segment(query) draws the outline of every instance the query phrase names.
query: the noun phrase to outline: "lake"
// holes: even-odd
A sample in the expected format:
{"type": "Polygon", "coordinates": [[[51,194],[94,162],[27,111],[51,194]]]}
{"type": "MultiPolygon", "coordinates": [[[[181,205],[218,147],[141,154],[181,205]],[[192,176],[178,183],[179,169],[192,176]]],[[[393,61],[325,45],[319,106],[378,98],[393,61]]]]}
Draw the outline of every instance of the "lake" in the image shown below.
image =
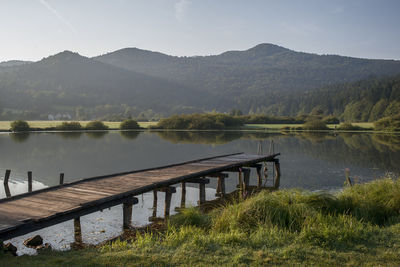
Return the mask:
{"type": "MultiPolygon", "coordinates": [[[[400,135],[366,134],[326,134],[308,133],[290,134],[237,131],[209,131],[205,132],[187,131],[154,132],[144,131],[130,132],[108,131],[110,132],[60,133],[0,134],[0,180],[1,184],[6,169],[11,169],[10,186],[11,195],[27,192],[27,171],[33,171],[33,190],[58,185],[60,172],[65,173],[65,183],[88,177],[154,167],[201,158],[237,152],[257,154],[260,150],[264,153],[280,152],[281,172],[281,188],[300,188],[310,190],[336,190],[342,188],[345,182],[344,169],[349,168],[351,179],[357,182],[366,182],[387,174],[396,175],[400,173],[400,135]]],[[[122,232],[122,210],[119,205],[103,212],[97,212],[81,218],[84,242],[94,244],[116,236],[122,232]]],[[[37,231],[48,242],[56,249],[68,249],[73,239],[73,223],[71,221],[37,231]]],[[[137,226],[147,224],[152,212],[152,192],[138,196],[140,202],[134,206],[133,217],[133,224],[137,226]]],[[[187,202],[195,206],[198,199],[198,188],[194,185],[187,188],[187,202]]],[[[34,253],[34,250],[26,248],[22,245],[23,240],[35,234],[31,234],[10,240],[19,247],[20,253],[34,253]]],[[[207,185],[207,199],[215,198],[216,179],[211,179],[211,183],[207,185]]],[[[226,185],[228,193],[236,188],[237,176],[231,173],[226,185]]],[[[171,211],[180,204],[180,187],[173,196],[171,211]]],[[[162,193],[160,193],[158,215],[163,213],[162,193]]],[[[5,198],[5,189],[0,186],[0,197],[5,198]]],[[[256,175],[252,173],[251,183],[256,184],[256,175]]]]}

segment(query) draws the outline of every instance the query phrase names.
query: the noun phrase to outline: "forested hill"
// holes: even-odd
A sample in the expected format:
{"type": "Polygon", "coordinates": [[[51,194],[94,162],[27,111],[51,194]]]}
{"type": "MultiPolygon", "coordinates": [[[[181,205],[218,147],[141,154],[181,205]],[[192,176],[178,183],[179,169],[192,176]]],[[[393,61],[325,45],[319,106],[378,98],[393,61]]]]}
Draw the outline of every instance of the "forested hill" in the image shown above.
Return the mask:
{"type": "Polygon", "coordinates": [[[315,113],[319,113],[327,115],[334,114],[342,120],[354,122],[359,121],[375,121],[383,117],[392,116],[400,114],[400,73],[399,75],[382,78],[373,78],[356,82],[339,84],[320,89],[312,90],[302,93],[289,94],[277,96],[272,94],[268,99],[265,108],[263,112],[270,114],[276,114],[293,115],[315,113]]]}
{"type": "MultiPolygon", "coordinates": [[[[155,76],[182,83],[192,88],[196,88],[224,97],[228,96],[234,98],[238,104],[248,97],[255,99],[261,97],[270,92],[297,91],[304,91],[334,84],[361,80],[373,76],[392,75],[400,73],[400,61],[363,59],[330,55],[319,55],[293,51],[273,44],[261,44],[244,51],[230,51],[215,56],[181,57],[170,56],[156,52],[152,52],[135,48],[127,48],[97,57],[96,60],[129,70],[155,76]]],[[[252,108],[250,102],[240,108],[246,111],[252,108]]]]}
{"type": "Polygon", "coordinates": [[[123,112],[136,113],[131,109],[142,110],[153,109],[158,112],[168,112],[174,108],[178,108],[187,103],[201,107],[214,101],[205,94],[192,89],[188,94],[189,89],[179,84],[155,77],[122,69],[90,59],[68,51],[63,52],[46,58],[38,62],[11,67],[4,71],[0,72],[0,100],[2,107],[8,110],[20,110],[30,113],[32,118],[43,115],[59,113],[67,113],[74,117],[78,112],[80,117],[88,118],[115,113],[115,107],[120,112],[122,104],[124,108],[123,112]]]}
{"type": "MultiPolygon", "coordinates": [[[[215,110],[223,113],[238,108],[245,113],[267,113],[271,115],[293,115],[310,112],[316,106],[321,105],[327,114],[357,114],[356,109],[364,109],[369,110],[356,120],[371,120],[387,113],[375,111],[382,109],[374,106],[382,99],[391,103],[394,98],[381,95],[382,77],[400,73],[400,61],[360,59],[330,55],[320,55],[297,52],[271,44],[261,44],[244,51],[231,51],[213,56],[189,57],[176,57],[134,48],[127,48],[93,58],[89,58],[67,51],[45,58],[37,62],[11,61],[0,64],[0,119],[6,120],[17,119],[47,119],[49,114],[65,114],[74,119],[113,119],[117,120],[132,116],[139,119],[157,119],[179,113],[205,112],[215,110]],[[376,84],[373,97],[368,96],[368,103],[364,103],[365,88],[370,88],[376,79],[376,84]],[[358,86],[352,82],[369,79],[358,86]]],[[[387,105],[383,100],[379,105],[387,105]]]]}

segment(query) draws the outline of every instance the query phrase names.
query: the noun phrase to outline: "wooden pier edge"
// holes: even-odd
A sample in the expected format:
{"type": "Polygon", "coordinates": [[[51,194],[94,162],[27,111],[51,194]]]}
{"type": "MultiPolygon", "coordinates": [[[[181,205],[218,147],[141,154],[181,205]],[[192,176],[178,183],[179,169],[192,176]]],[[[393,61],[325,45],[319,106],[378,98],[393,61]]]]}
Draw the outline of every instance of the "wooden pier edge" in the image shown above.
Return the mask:
{"type": "MultiPolygon", "coordinates": [[[[245,159],[239,162],[225,165],[221,167],[215,167],[202,171],[186,175],[179,176],[166,180],[152,183],[123,193],[102,198],[98,200],[86,202],[77,208],[56,213],[51,216],[38,219],[28,219],[21,221],[10,227],[0,229],[0,240],[5,240],[22,235],[76,218],[101,210],[132,201],[132,198],[137,195],[173,185],[178,183],[189,182],[195,178],[205,177],[210,174],[220,173],[226,171],[235,171],[239,168],[244,167],[254,167],[254,164],[265,161],[277,161],[276,157],[280,155],[280,152],[272,155],[266,155],[260,156],[255,159],[245,159]]],[[[82,183],[99,179],[109,178],[142,172],[156,170],[160,170],[167,168],[219,158],[240,155],[244,153],[235,153],[231,154],[200,159],[159,167],[107,175],[94,177],[70,183],[68,183],[23,194],[0,200],[0,204],[46,192],[75,185],[82,183]]],[[[7,225],[8,218],[4,214],[0,214],[0,227],[7,225]]]]}

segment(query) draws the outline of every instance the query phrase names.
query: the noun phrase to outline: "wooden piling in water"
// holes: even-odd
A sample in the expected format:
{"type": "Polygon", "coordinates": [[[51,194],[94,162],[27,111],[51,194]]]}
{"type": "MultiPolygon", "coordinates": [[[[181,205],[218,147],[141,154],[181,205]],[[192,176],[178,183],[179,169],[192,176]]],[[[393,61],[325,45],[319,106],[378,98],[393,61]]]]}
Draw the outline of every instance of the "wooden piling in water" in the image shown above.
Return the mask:
{"type": "Polygon", "coordinates": [[[6,197],[7,198],[11,197],[11,195],[8,183],[11,171],[12,170],[6,170],[6,172],[4,178],[4,186],[6,197]]]}
{"type": "Polygon", "coordinates": [[[172,196],[172,190],[168,187],[169,188],[165,190],[165,202],[164,217],[165,219],[169,217],[170,213],[170,209],[172,196]]]}
{"type": "Polygon", "coordinates": [[[239,168],[238,173],[238,187],[241,188],[243,182],[242,175],[242,168],[239,168]]]}
{"type": "Polygon", "coordinates": [[[186,204],[186,184],[187,183],[183,182],[181,184],[181,208],[185,208],[186,204]]]}
{"type": "Polygon", "coordinates": [[[11,170],[6,170],[6,172],[4,178],[4,185],[8,185],[9,178],[10,176],[11,170]]]}
{"type": "Polygon", "coordinates": [[[248,193],[248,191],[250,183],[250,171],[252,171],[248,168],[243,168],[242,171],[244,175],[243,176],[243,184],[241,188],[242,188],[242,195],[245,197],[248,193]]]}
{"type": "Polygon", "coordinates": [[[28,192],[32,192],[32,171],[28,171],[28,192]]]}
{"type": "Polygon", "coordinates": [[[220,196],[224,196],[226,194],[225,183],[225,177],[219,177],[218,180],[217,189],[218,187],[217,194],[220,196]]]}
{"type": "Polygon", "coordinates": [[[138,203],[138,199],[134,197],[131,198],[123,203],[123,229],[126,230],[131,228],[132,224],[132,215],[133,205],[138,203]]]}
{"type": "Polygon", "coordinates": [[[157,217],[157,203],[158,201],[157,190],[153,190],[153,212],[152,217],[155,218],[157,217]]]}
{"type": "Polygon", "coordinates": [[[81,228],[80,217],[76,217],[78,218],[74,218],[74,240],[76,244],[82,244],[82,232],[81,228]]]}
{"type": "Polygon", "coordinates": [[[5,194],[6,194],[6,198],[10,198],[11,196],[11,195],[8,183],[6,184],[4,184],[5,194]]]}
{"type": "Polygon", "coordinates": [[[256,170],[258,179],[257,187],[260,188],[262,185],[262,166],[261,164],[257,164],[256,166],[256,170]]]}
{"type": "Polygon", "coordinates": [[[64,173],[60,173],[60,177],[59,182],[60,185],[64,184],[64,173]]]}
{"type": "Polygon", "coordinates": [[[210,180],[206,178],[202,177],[198,178],[193,178],[187,181],[190,183],[198,183],[199,185],[199,199],[198,204],[200,205],[204,204],[206,200],[206,196],[205,185],[210,183],[210,180]]]}
{"type": "Polygon", "coordinates": [[[275,159],[274,163],[275,171],[276,171],[274,184],[274,188],[277,189],[279,188],[280,184],[281,171],[280,168],[280,163],[278,159],[275,159]]]}

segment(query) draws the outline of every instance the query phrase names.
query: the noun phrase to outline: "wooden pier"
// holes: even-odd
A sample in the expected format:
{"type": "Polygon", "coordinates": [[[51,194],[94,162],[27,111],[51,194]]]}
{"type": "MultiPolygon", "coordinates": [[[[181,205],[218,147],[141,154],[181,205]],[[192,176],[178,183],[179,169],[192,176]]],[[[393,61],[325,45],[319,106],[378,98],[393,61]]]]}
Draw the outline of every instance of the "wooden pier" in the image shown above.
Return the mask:
{"type": "MultiPolygon", "coordinates": [[[[81,243],[80,217],[91,213],[122,204],[123,208],[123,225],[125,229],[131,227],[132,211],[132,206],[138,202],[136,196],[148,192],[154,191],[154,205],[157,206],[157,191],[165,191],[165,216],[169,216],[171,196],[175,191],[174,184],[181,184],[182,190],[182,208],[185,204],[186,183],[199,183],[199,205],[205,202],[205,184],[209,183],[209,177],[218,179],[217,194],[225,195],[225,181],[228,177],[227,172],[238,172],[239,186],[245,191],[249,184],[250,168],[255,168],[258,176],[258,185],[261,186],[262,175],[261,162],[275,162],[276,178],[279,182],[280,171],[279,161],[276,157],[280,154],[268,155],[252,155],[239,153],[207,158],[154,168],[89,178],[71,183],[64,183],[64,173],[60,178],[60,185],[35,191],[29,185],[29,192],[27,193],[6,198],[0,200],[0,242],[69,220],[74,220],[75,232],[75,240],[81,243]]],[[[30,173],[28,182],[32,180],[32,173],[30,173]]],[[[9,171],[4,178],[9,179],[9,171]]]]}

